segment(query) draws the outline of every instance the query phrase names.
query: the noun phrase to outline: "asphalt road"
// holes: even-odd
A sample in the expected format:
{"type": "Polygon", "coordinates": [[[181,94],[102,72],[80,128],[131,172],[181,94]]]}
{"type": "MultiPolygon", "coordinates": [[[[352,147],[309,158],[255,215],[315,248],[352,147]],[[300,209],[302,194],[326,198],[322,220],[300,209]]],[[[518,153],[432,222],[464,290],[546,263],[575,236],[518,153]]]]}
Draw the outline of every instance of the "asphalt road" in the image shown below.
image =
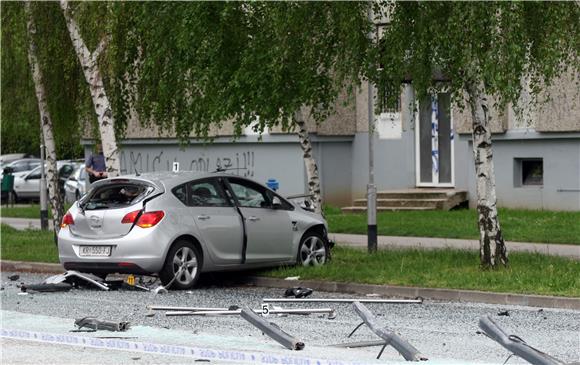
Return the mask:
{"type": "MultiPolygon", "coordinates": [[[[285,331],[303,340],[307,347],[302,351],[288,351],[238,316],[206,317],[166,317],[162,311],[151,317],[146,317],[148,305],[222,307],[248,305],[257,309],[264,297],[282,297],[284,290],[249,287],[233,287],[206,280],[202,287],[189,292],[171,292],[162,296],[144,292],[77,289],[63,293],[42,293],[19,295],[18,283],[40,283],[47,275],[21,274],[18,281],[7,280],[8,273],[2,273],[0,297],[2,308],[2,364],[126,364],[192,363],[209,359],[211,363],[307,363],[311,364],[382,363],[404,363],[402,358],[391,346],[386,349],[378,363],[375,359],[381,347],[350,349],[332,348],[331,344],[378,339],[366,328],[361,328],[351,339],[346,337],[361,321],[349,304],[287,304],[283,307],[301,308],[330,307],[336,309],[337,317],[329,320],[325,315],[267,317],[285,331]],[[106,320],[131,322],[132,328],[126,332],[70,333],[74,328],[74,318],[91,316],[106,320]],[[104,337],[124,337],[105,342],[104,337]],[[88,345],[83,345],[86,341],[98,341],[88,345]],[[190,351],[194,355],[179,352],[190,351]]],[[[450,303],[427,301],[420,305],[368,304],[369,308],[385,326],[393,329],[430,359],[430,364],[502,364],[509,355],[500,345],[477,332],[479,317],[490,315],[509,333],[517,335],[533,346],[565,362],[580,361],[580,311],[466,303],[450,303]],[[497,315],[506,311],[509,315],[497,315]]],[[[354,298],[350,295],[315,292],[311,298],[343,297],[354,298]]],[[[527,363],[521,359],[511,357],[509,364],[527,363]]]]}

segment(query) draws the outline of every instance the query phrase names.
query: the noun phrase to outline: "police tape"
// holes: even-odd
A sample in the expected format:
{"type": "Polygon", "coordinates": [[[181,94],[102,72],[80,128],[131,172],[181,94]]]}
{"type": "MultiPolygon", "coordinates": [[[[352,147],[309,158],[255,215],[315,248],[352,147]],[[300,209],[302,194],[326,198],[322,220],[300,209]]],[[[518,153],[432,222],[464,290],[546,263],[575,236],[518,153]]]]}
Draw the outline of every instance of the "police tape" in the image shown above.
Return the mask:
{"type": "Polygon", "coordinates": [[[129,341],[118,339],[103,339],[65,334],[56,334],[13,329],[7,329],[1,328],[0,337],[5,338],[54,344],[87,347],[102,349],[128,351],[158,355],[192,357],[198,359],[214,361],[259,364],[281,364],[304,365],[353,365],[364,364],[359,362],[349,362],[338,360],[309,358],[293,356],[288,356],[270,353],[229,350],[224,350],[154,343],[129,341]]]}

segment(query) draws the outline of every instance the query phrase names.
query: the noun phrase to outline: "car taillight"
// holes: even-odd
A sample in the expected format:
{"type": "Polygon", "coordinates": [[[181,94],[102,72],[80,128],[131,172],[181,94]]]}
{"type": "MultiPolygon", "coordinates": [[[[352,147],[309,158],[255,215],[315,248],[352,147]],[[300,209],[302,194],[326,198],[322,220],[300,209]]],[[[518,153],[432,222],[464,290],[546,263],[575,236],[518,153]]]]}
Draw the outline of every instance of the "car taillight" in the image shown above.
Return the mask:
{"type": "Polygon", "coordinates": [[[121,223],[124,224],[130,224],[134,223],[141,210],[137,210],[126,214],[122,219],[121,223]]]}
{"type": "Polygon", "coordinates": [[[162,211],[153,211],[151,212],[147,212],[142,214],[139,218],[136,224],[138,226],[142,228],[149,228],[154,226],[161,221],[161,220],[164,216],[164,212],[162,211]]]}
{"type": "Polygon", "coordinates": [[[62,220],[61,227],[62,228],[64,228],[68,226],[69,225],[74,225],[74,221],[72,216],[71,213],[66,213],[62,220]]]}

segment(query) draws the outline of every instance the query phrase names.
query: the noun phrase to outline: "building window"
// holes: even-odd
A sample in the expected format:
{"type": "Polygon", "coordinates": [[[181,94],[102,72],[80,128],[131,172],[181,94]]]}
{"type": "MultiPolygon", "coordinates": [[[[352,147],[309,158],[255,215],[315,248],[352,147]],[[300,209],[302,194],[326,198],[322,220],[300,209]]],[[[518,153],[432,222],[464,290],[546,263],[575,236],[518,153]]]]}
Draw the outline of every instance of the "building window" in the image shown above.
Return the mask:
{"type": "Polygon", "coordinates": [[[516,187],[535,186],[543,186],[543,158],[516,158],[514,161],[515,169],[514,184],[516,187]]]}

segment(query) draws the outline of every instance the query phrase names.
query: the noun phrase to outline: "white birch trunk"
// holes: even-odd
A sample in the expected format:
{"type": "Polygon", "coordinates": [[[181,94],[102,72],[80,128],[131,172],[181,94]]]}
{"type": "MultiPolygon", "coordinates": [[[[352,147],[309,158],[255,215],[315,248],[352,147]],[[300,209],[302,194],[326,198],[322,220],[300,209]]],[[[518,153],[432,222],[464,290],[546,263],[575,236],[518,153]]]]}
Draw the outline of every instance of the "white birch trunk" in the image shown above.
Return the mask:
{"type": "Polygon", "coordinates": [[[90,88],[90,92],[97,117],[99,126],[99,130],[108,173],[109,177],[115,176],[119,175],[120,167],[119,153],[114,130],[114,120],[110,102],[106,94],[102,76],[97,61],[100,54],[106,46],[108,41],[107,37],[103,38],[95,50],[91,53],[88,49],[84,41],[81,36],[79,28],[72,15],[66,0],[61,0],[60,3],[66,22],[70,37],[82,68],[86,80],[90,88]]]}
{"type": "Polygon", "coordinates": [[[46,174],[50,205],[52,213],[54,232],[58,233],[64,213],[64,209],[61,195],[59,190],[57,160],[53,133],[52,122],[46,99],[46,91],[42,79],[42,75],[36,52],[36,47],[34,39],[36,32],[36,27],[30,7],[30,2],[25,2],[24,4],[27,17],[28,46],[28,58],[35,89],[36,96],[39,110],[42,136],[46,150],[46,161],[47,167],[46,174]]]}
{"type": "Polygon", "coordinates": [[[467,83],[466,88],[472,113],[473,125],[473,149],[476,177],[477,207],[480,236],[480,258],[481,266],[485,268],[494,268],[500,265],[507,265],[508,261],[507,252],[498,217],[494,166],[493,159],[491,132],[489,121],[489,109],[488,100],[483,83],[467,83]]]}
{"type": "Polygon", "coordinates": [[[314,205],[314,209],[316,213],[322,214],[322,200],[321,195],[320,180],[317,165],[312,152],[312,147],[305,121],[303,117],[303,112],[299,110],[295,113],[294,122],[298,127],[298,135],[301,147],[303,151],[303,157],[305,165],[309,189],[309,193],[312,194],[312,201],[314,205]]]}

